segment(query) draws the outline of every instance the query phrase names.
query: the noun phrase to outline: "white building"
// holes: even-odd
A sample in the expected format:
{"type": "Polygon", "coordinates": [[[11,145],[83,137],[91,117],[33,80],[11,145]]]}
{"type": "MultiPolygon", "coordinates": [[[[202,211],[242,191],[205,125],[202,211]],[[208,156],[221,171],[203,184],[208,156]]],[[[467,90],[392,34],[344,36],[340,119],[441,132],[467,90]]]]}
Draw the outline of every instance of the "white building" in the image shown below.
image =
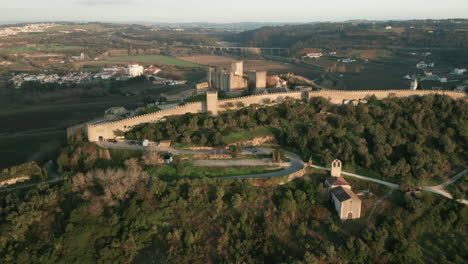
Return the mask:
{"type": "Polygon", "coordinates": [[[418,82],[417,79],[415,79],[411,82],[410,86],[410,90],[416,90],[418,86],[418,82]]]}
{"type": "Polygon", "coordinates": [[[466,71],[466,69],[460,69],[456,68],[450,73],[457,75],[463,75],[466,71]]]}
{"type": "Polygon", "coordinates": [[[128,65],[127,72],[128,75],[132,77],[135,77],[143,75],[144,71],[144,67],[138,64],[130,64],[132,65],[128,65]]]}
{"type": "Polygon", "coordinates": [[[304,57],[313,58],[319,58],[323,56],[323,53],[317,52],[313,53],[309,53],[304,57]]]}

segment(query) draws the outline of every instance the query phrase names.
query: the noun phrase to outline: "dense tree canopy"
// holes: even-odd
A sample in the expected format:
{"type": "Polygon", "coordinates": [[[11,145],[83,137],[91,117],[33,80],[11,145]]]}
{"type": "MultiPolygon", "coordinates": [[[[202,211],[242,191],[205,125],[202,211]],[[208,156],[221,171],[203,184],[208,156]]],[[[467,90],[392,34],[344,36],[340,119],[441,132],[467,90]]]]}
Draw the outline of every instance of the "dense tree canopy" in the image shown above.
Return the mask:
{"type": "Polygon", "coordinates": [[[343,160],[346,166],[372,169],[384,177],[398,183],[410,182],[419,183],[431,180],[439,180],[456,166],[463,165],[467,157],[468,137],[468,104],[460,100],[453,100],[445,96],[432,96],[401,98],[388,98],[380,101],[370,98],[368,104],[331,106],[322,98],[316,98],[308,104],[297,101],[287,100],[284,104],[268,107],[255,105],[236,111],[229,111],[214,117],[203,114],[189,114],[167,118],[167,122],[139,125],[125,135],[131,139],[150,139],[156,141],[166,139],[185,144],[206,145],[216,146],[224,144],[223,136],[238,131],[255,129],[261,127],[271,127],[275,129],[277,139],[281,145],[296,150],[306,161],[311,157],[323,164],[329,164],[335,157],[343,160]]]}

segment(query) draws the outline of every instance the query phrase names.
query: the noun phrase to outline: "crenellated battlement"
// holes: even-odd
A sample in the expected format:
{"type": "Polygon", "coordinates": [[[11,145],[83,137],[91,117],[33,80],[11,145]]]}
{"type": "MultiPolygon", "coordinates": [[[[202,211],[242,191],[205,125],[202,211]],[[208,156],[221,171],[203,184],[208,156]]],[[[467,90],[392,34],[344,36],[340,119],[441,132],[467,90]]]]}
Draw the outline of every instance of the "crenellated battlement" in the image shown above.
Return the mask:
{"type": "Polygon", "coordinates": [[[291,91],[287,92],[276,93],[262,94],[258,94],[245,96],[241,97],[224,99],[218,100],[220,103],[225,102],[236,101],[240,101],[251,98],[266,98],[274,96],[278,97],[282,96],[301,95],[301,92],[295,91],[291,91]]]}
{"type": "Polygon", "coordinates": [[[86,124],[88,139],[91,141],[96,141],[114,138],[114,131],[119,130],[126,131],[139,124],[155,122],[165,117],[175,115],[182,115],[188,113],[205,113],[209,112],[214,115],[217,115],[219,111],[223,111],[222,106],[228,103],[242,103],[244,107],[254,104],[266,104],[265,99],[273,101],[280,102],[286,98],[300,99],[304,99],[308,100],[313,97],[324,97],[334,104],[341,104],[347,101],[354,100],[362,100],[374,95],[378,99],[382,99],[391,96],[397,97],[418,96],[433,94],[447,95],[455,99],[466,99],[467,95],[461,92],[438,90],[362,90],[351,91],[330,90],[322,90],[318,91],[294,91],[278,93],[250,95],[248,96],[218,100],[218,95],[216,91],[209,91],[206,93],[207,97],[206,101],[191,102],[171,109],[161,110],[151,113],[111,122],[96,124],[86,124]]]}

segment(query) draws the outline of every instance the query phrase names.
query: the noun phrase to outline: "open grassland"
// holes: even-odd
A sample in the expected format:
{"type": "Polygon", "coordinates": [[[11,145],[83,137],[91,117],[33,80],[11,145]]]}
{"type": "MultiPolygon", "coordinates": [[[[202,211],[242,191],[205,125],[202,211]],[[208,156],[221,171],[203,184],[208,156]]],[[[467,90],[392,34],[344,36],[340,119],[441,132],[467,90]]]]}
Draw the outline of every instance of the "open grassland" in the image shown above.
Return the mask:
{"type": "Polygon", "coordinates": [[[170,180],[184,178],[192,178],[215,177],[232,176],[254,174],[259,174],[269,172],[277,171],[283,169],[279,167],[259,166],[237,166],[215,167],[205,167],[193,166],[190,161],[186,161],[177,170],[175,166],[169,165],[164,165],[153,167],[148,170],[150,174],[154,177],[158,177],[164,180],[170,180]]]}
{"type": "Polygon", "coordinates": [[[203,65],[197,64],[187,61],[179,59],[172,57],[161,55],[134,55],[132,56],[122,56],[110,57],[106,58],[106,61],[117,63],[129,63],[134,62],[142,64],[168,65],[174,66],[195,67],[203,67],[203,65]]]}
{"type": "Polygon", "coordinates": [[[273,130],[275,129],[268,127],[261,127],[263,128],[259,128],[252,131],[248,130],[245,130],[237,132],[233,132],[225,136],[223,136],[223,141],[225,144],[229,144],[237,142],[245,141],[254,139],[255,137],[264,136],[268,136],[273,135],[273,130]]]}

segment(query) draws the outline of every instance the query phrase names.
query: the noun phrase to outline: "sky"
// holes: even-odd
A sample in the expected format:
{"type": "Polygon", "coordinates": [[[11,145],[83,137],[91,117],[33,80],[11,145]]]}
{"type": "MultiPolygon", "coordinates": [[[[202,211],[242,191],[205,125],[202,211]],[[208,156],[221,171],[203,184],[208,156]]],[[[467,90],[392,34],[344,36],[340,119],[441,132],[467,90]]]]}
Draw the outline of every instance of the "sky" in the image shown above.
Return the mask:
{"type": "Polygon", "coordinates": [[[288,0],[284,1],[274,0],[237,0],[233,1],[221,0],[0,0],[0,22],[79,21],[126,22],[206,22],[221,23],[244,22],[306,22],[329,21],[343,21],[353,19],[384,20],[397,19],[417,19],[468,18],[468,0],[321,0],[288,0]]]}

